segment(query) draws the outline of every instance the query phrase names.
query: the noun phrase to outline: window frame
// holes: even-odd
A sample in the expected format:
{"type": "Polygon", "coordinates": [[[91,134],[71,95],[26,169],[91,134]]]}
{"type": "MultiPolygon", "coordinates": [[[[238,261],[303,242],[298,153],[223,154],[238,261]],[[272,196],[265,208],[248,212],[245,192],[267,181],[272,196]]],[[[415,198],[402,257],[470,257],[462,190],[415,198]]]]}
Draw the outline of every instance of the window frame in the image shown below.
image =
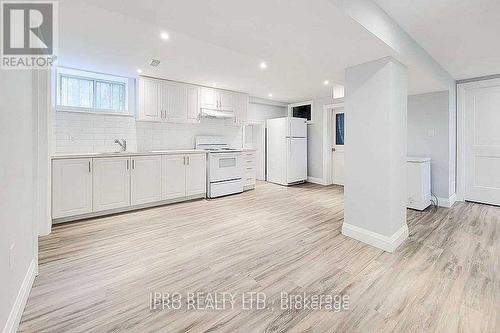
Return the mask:
{"type": "Polygon", "coordinates": [[[288,115],[289,117],[293,117],[293,108],[296,107],[307,105],[310,105],[311,109],[311,120],[307,120],[307,124],[314,124],[314,104],[313,100],[308,100],[310,101],[306,101],[290,104],[288,106],[288,115]]]}
{"type": "Polygon", "coordinates": [[[56,111],[61,112],[71,112],[106,115],[129,116],[135,116],[130,104],[131,79],[124,77],[70,68],[64,67],[58,67],[56,70],[56,111]],[[93,90],[92,107],[69,106],[61,105],[62,88],[61,83],[61,77],[66,77],[80,79],[84,79],[93,81],[92,88],[93,90]],[[125,94],[124,99],[124,110],[117,110],[93,107],[96,105],[97,92],[96,94],[97,82],[120,84],[124,85],[124,90],[125,94]]]}

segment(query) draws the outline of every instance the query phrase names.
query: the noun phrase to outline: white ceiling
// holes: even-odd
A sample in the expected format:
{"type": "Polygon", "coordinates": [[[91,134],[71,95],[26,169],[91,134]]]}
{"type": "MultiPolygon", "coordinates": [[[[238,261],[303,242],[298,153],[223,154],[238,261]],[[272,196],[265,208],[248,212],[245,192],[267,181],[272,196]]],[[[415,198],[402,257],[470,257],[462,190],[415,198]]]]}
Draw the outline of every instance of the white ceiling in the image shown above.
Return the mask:
{"type": "MultiPolygon", "coordinates": [[[[323,85],[324,80],[341,84],[344,80],[344,68],[390,55],[397,57],[393,50],[344,14],[330,0],[251,0],[145,0],[139,1],[117,0],[62,0],[59,10],[60,23],[59,60],[60,65],[134,77],[139,67],[148,75],[205,85],[216,83],[218,87],[247,92],[253,96],[265,98],[272,92],[274,100],[290,102],[331,95],[331,88],[323,85]],[[162,60],[160,67],[152,68],[147,65],[152,57],[162,60]],[[171,35],[167,42],[160,40],[159,34],[163,29],[171,35]],[[261,71],[258,64],[262,61],[269,63],[267,70],[261,71]]],[[[417,93],[425,87],[426,91],[439,90],[431,79],[410,65],[410,93],[417,93]]]]}
{"type": "Polygon", "coordinates": [[[500,0],[374,0],[381,7],[404,29],[456,79],[463,79],[496,74],[500,74],[500,0]]]}

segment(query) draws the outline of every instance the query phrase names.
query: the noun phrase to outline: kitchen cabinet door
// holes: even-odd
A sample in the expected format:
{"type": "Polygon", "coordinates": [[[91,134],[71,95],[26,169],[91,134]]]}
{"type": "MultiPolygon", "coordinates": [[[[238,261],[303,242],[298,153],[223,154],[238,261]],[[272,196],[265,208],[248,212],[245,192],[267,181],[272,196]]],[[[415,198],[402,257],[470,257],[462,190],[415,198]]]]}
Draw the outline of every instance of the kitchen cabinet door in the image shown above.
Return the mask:
{"type": "Polygon", "coordinates": [[[161,189],[161,164],[162,160],[160,155],[155,156],[137,156],[131,158],[131,205],[137,205],[160,201],[162,196],[161,189]]]}
{"type": "Polygon", "coordinates": [[[200,99],[199,87],[195,86],[188,86],[187,89],[187,121],[190,122],[198,122],[199,120],[200,106],[199,98],[200,99]]]}
{"type": "Polygon", "coordinates": [[[186,196],[198,195],[206,193],[206,154],[190,154],[186,156],[186,196]]]}
{"type": "Polygon", "coordinates": [[[163,117],[162,106],[162,97],[161,99],[162,84],[160,80],[145,78],[139,78],[139,111],[138,120],[145,121],[161,121],[163,117]]]}
{"type": "Polygon", "coordinates": [[[219,109],[223,111],[232,112],[234,109],[233,101],[234,93],[228,91],[220,90],[218,92],[219,109]]]}
{"type": "Polygon", "coordinates": [[[215,89],[203,87],[201,89],[201,108],[210,109],[214,109],[214,110],[218,109],[218,97],[217,90],[215,89]]]}
{"type": "Polygon", "coordinates": [[[184,155],[162,155],[162,173],[161,177],[162,181],[162,200],[166,200],[184,197],[186,194],[185,177],[186,179],[186,160],[184,155]]]}
{"type": "Polygon", "coordinates": [[[233,100],[234,102],[234,119],[235,123],[240,124],[245,124],[247,120],[248,100],[248,95],[238,93],[240,94],[234,94],[233,100]]]}
{"type": "Polygon", "coordinates": [[[186,122],[188,115],[188,92],[187,85],[173,82],[164,82],[164,88],[168,96],[168,101],[165,108],[166,112],[166,117],[167,121],[172,122],[186,122]]]}
{"type": "Polygon", "coordinates": [[[76,215],[86,214],[92,212],[92,159],[63,159],[61,160],[54,160],[52,164],[52,218],[59,218],[76,215]]]}
{"type": "Polygon", "coordinates": [[[93,158],[93,211],[95,212],[126,207],[130,205],[130,157],[110,157],[108,158],[93,158]]]}

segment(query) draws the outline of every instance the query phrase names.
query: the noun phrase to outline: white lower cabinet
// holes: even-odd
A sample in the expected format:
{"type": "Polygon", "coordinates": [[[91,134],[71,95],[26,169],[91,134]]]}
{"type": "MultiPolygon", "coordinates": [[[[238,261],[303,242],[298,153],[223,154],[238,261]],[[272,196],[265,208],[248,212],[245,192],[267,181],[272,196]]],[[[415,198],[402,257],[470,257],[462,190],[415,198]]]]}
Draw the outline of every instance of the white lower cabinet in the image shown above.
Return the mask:
{"type": "Polygon", "coordinates": [[[252,150],[244,151],[242,155],[243,159],[244,179],[244,190],[254,189],[256,185],[256,151],[252,150]]]}
{"type": "Polygon", "coordinates": [[[109,157],[104,158],[93,158],[93,187],[92,191],[93,203],[93,211],[96,212],[126,207],[130,205],[130,157],[109,157]]]}
{"type": "Polygon", "coordinates": [[[186,192],[185,181],[186,178],[185,155],[162,155],[162,173],[161,177],[162,181],[162,199],[166,200],[184,197],[186,192]]]}
{"type": "Polygon", "coordinates": [[[137,205],[160,201],[162,198],[161,186],[162,162],[162,157],[158,155],[154,156],[137,156],[131,157],[131,205],[137,205]]]}
{"type": "Polygon", "coordinates": [[[52,166],[52,218],[59,218],[90,213],[92,212],[92,159],[72,159],[54,160],[52,166]]]}
{"type": "Polygon", "coordinates": [[[206,154],[191,154],[186,156],[187,160],[186,167],[186,196],[190,196],[202,194],[206,193],[206,154]]]}
{"type": "Polygon", "coordinates": [[[204,196],[206,192],[206,154],[187,154],[151,155],[84,158],[53,159],[52,167],[52,218],[68,221],[73,217],[83,217],[103,215],[109,212],[121,211],[144,205],[150,206],[163,201],[196,196],[204,196]]]}
{"type": "Polygon", "coordinates": [[[198,195],[206,194],[206,154],[187,154],[185,155],[164,155],[162,158],[162,199],[166,200],[198,195]]]}

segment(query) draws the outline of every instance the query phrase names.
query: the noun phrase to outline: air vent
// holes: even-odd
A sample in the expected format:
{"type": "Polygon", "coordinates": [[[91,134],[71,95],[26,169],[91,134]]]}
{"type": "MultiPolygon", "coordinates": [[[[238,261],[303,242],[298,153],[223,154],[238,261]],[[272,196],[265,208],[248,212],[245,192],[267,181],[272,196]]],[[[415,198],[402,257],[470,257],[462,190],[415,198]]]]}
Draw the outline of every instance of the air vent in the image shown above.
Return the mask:
{"type": "Polygon", "coordinates": [[[160,63],[160,60],[155,59],[151,59],[150,64],[150,66],[154,67],[158,67],[160,63]]]}

